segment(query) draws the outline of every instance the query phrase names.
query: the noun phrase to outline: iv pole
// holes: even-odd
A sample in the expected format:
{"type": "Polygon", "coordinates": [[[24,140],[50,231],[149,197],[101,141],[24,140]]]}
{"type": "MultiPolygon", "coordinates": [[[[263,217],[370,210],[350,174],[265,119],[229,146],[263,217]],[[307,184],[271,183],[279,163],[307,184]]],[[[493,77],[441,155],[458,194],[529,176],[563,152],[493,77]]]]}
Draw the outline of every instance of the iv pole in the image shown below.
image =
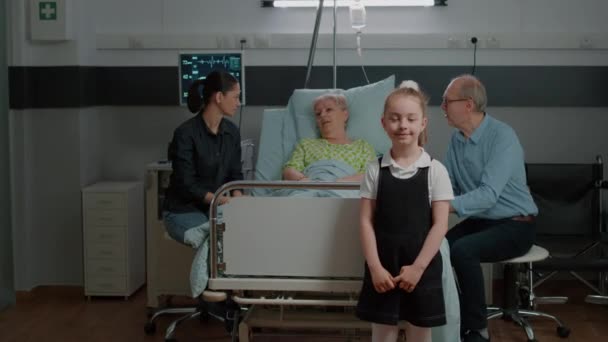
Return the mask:
{"type": "Polygon", "coordinates": [[[338,1],[334,0],[333,13],[333,89],[337,89],[337,71],[336,50],[336,43],[337,21],[337,2],[338,1]]]}
{"type": "MultiPolygon", "coordinates": [[[[319,0],[319,6],[317,10],[316,18],[315,23],[311,45],[309,52],[306,77],[304,88],[308,88],[310,80],[312,65],[314,58],[316,50],[316,45],[318,37],[318,33],[321,20],[322,16],[323,6],[324,0],[319,0]]],[[[337,75],[336,52],[336,42],[337,20],[337,1],[334,1],[333,12],[333,79],[333,88],[336,89],[337,87],[337,75]]]]}

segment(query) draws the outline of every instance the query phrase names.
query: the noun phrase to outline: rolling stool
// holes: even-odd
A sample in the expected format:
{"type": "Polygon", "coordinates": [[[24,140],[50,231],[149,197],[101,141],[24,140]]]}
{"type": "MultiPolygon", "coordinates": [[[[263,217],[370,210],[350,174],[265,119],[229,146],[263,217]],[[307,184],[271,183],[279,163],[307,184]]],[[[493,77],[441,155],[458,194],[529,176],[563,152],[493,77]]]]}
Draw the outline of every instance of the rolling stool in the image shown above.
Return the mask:
{"type": "MultiPolygon", "coordinates": [[[[207,303],[217,303],[227,301],[227,294],[223,292],[207,291],[206,289],[201,296],[201,303],[198,307],[180,308],[174,308],[163,310],[163,313],[173,313],[177,314],[180,313],[187,314],[170,323],[165,332],[164,340],[167,342],[177,342],[176,338],[174,337],[175,329],[182,323],[188,320],[207,315],[227,324],[226,317],[222,317],[211,311],[207,310],[207,303]]],[[[152,323],[155,317],[153,316],[146,325],[145,329],[147,334],[150,334],[154,332],[155,328],[152,323]]],[[[228,331],[235,330],[231,325],[237,325],[232,322],[230,327],[226,327],[228,331]]],[[[233,332],[233,336],[232,340],[235,341],[236,336],[233,332]]],[[[156,314],[161,314],[160,312],[156,314]]]]}
{"type": "MultiPolygon", "coordinates": [[[[520,264],[527,264],[528,270],[528,283],[519,288],[527,293],[526,304],[530,309],[525,309],[510,306],[505,295],[505,308],[492,307],[488,307],[488,320],[499,317],[510,319],[519,324],[524,330],[527,336],[529,342],[536,342],[535,336],[532,327],[527,320],[528,317],[544,317],[554,320],[557,324],[557,335],[563,338],[568,337],[570,333],[570,329],[565,326],[561,320],[554,316],[546,313],[535,310],[536,306],[536,300],[533,289],[533,263],[544,260],[549,257],[549,252],[545,249],[534,244],[527,253],[519,257],[500,262],[506,265],[504,267],[516,266],[520,264]]],[[[507,292],[508,285],[512,285],[508,274],[505,274],[505,294],[507,292]]],[[[522,302],[525,299],[521,298],[522,302]]]]}

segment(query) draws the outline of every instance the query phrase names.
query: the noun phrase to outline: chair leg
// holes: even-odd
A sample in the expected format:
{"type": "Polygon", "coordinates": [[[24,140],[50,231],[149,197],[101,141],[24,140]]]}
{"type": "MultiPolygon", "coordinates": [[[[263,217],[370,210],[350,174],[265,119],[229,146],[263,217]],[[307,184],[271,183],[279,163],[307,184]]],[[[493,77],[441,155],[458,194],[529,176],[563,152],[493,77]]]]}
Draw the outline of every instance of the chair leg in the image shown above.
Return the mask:
{"type": "Polygon", "coordinates": [[[558,318],[557,317],[547,313],[535,311],[527,310],[518,310],[518,314],[522,315],[526,317],[542,317],[551,319],[555,321],[558,326],[559,327],[563,327],[565,326],[563,322],[558,318]]]}
{"type": "MultiPolygon", "coordinates": [[[[556,331],[558,336],[563,338],[568,337],[570,333],[570,329],[564,325],[562,321],[555,316],[542,312],[531,310],[526,310],[522,309],[517,312],[528,317],[543,317],[551,319],[557,323],[556,331]]],[[[538,297],[535,296],[534,292],[533,263],[528,263],[529,273],[530,302],[532,303],[532,308],[536,308],[536,305],[540,302],[538,297]]],[[[545,297],[545,303],[558,303],[562,304],[567,302],[568,298],[566,297],[545,297]]]]}
{"type": "Polygon", "coordinates": [[[502,308],[493,307],[489,307],[487,308],[488,312],[487,317],[488,320],[500,317],[504,315],[504,310],[500,309],[502,308]]]}
{"type": "MultiPolygon", "coordinates": [[[[563,338],[569,336],[570,332],[570,329],[566,327],[562,321],[555,316],[546,313],[532,310],[536,307],[538,298],[534,295],[534,284],[532,263],[528,263],[528,280],[526,285],[523,281],[518,281],[518,285],[523,286],[527,292],[524,298],[520,298],[526,302],[520,304],[524,306],[530,306],[530,310],[525,309],[508,307],[504,308],[490,307],[487,308],[488,311],[487,320],[500,317],[510,318],[524,329],[529,342],[536,341],[534,332],[532,327],[528,321],[528,317],[542,317],[551,319],[557,323],[557,335],[563,338]]],[[[506,301],[507,299],[505,296],[505,300],[508,306],[510,303],[506,301]]]]}
{"type": "Polygon", "coordinates": [[[172,322],[168,327],[165,334],[165,341],[169,341],[173,340],[176,327],[180,325],[182,323],[188,320],[198,317],[201,313],[201,311],[197,311],[187,315],[186,315],[172,322]]]}
{"type": "Polygon", "coordinates": [[[231,340],[233,342],[238,342],[239,338],[239,329],[238,329],[240,321],[240,310],[236,310],[234,314],[233,327],[232,325],[231,340]]]}
{"type": "Polygon", "coordinates": [[[524,330],[528,339],[528,342],[536,341],[534,332],[531,326],[527,320],[522,316],[517,313],[513,313],[511,316],[513,320],[514,321],[520,325],[524,330]]]}
{"type": "Polygon", "coordinates": [[[589,295],[585,297],[585,302],[593,304],[606,305],[608,305],[608,296],[600,295],[589,295]]]}
{"type": "Polygon", "coordinates": [[[487,318],[488,320],[496,318],[503,317],[511,320],[521,326],[527,336],[528,342],[532,342],[536,341],[534,332],[532,327],[523,314],[523,310],[517,310],[515,311],[502,309],[494,307],[489,307],[487,311],[493,311],[488,313],[487,318]]]}
{"type": "Polygon", "coordinates": [[[147,335],[151,335],[155,333],[156,329],[156,323],[155,321],[159,316],[167,314],[188,314],[196,312],[197,309],[193,307],[189,307],[187,308],[167,308],[155,311],[151,317],[149,318],[144,327],[144,330],[147,335]]]}
{"type": "Polygon", "coordinates": [[[196,312],[197,309],[194,307],[188,307],[186,308],[169,308],[156,311],[149,319],[148,321],[151,322],[155,320],[158,317],[165,314],[187,314],[196,312]]]}

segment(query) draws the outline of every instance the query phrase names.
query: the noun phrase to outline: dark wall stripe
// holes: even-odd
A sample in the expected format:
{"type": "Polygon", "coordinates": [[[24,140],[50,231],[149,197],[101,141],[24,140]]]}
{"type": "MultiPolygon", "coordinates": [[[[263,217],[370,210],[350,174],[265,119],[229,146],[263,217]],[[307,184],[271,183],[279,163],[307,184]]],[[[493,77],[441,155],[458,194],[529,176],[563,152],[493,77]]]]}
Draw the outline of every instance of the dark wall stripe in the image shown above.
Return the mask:
{"type": "MultiPolygon", "coordinates": [[[[78,107],[101,105],[130,106],[178,106],[178,67],[90,67],[68,66],[64,67],[9,67],[10,105],[12,109],[78,107]]],[[[476,72],[488,88],[489,106],[552,107],[568,106],[575,107],[608,107],[608,67],[543,66],[480,66],[476,72]]],[[[306,70],[305,66],[246,66],[246,99],[248,105],[285,105],[293,90],[303,86],[306,70]]],[[[365,69],[372,83],[394,73],[399,81],[409,79],[417,80],[430,96],[432,105],[439,105],[445,87],[451,78],[470,71],[470,67],[460,66],[370,66],[365,69]]],[[[348,88],[361,85],[365,82],[360,66],[340,66],[338,70],[338,88],[348,88]]],[[[328,66],[318,66],[313,68],[310,88],[332,88],[332,68],[328,66]]]]}
{"type": "Polygon", "coordinates": [[[98,105],[130,106],[131,105],[150,105],[154,106],[173,105],[179,105],[178,71],[176,67],[97,67],[97,93],[92,95],[96,100],[98,105]]]}
{"type": "Polygon", "coordinates": [[[62,67],[9,67],[9,94],[10,107],[15,109],[34,108],[78,107],[95,105],[95,97],[97,84],[96,79],[96,68],[92,67],[64,66],[62,67]]]}

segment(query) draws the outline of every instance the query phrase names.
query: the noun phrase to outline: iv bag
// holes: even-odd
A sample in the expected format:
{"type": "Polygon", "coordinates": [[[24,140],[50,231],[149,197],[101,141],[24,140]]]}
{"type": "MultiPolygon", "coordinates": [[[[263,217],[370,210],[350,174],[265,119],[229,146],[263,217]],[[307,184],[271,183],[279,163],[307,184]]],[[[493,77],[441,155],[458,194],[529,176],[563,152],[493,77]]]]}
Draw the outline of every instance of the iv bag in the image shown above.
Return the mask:
{"type": "Polygon", "coordinates": [[[353,0],[350,6],[350,19],[352,28],[359,31],[366,26],[366,11],[364,6],[361,0],[353,0]]]}

